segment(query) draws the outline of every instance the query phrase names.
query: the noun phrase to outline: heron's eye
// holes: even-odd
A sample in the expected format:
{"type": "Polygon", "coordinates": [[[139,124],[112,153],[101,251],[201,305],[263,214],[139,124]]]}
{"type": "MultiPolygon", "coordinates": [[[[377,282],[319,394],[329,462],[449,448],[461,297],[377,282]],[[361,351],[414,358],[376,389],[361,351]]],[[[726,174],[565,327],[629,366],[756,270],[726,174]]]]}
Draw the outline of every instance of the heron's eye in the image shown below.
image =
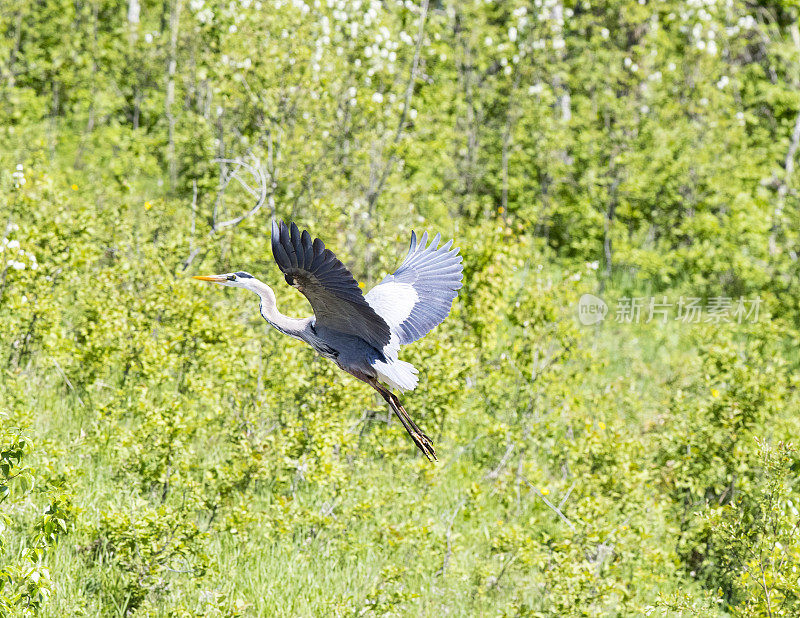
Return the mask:
{"type": "Polygon", "coordinates": [[[236,276],[234,275],[228,275],[227,278],[228,281],[236,281],[236,276]]]}

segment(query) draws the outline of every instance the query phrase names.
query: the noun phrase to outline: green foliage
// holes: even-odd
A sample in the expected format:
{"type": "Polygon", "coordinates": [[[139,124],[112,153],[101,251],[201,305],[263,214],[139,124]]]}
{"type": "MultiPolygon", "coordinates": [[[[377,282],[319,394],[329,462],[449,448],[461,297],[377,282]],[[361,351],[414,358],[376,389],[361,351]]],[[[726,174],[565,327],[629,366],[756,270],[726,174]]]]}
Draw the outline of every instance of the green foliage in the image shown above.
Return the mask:
{"type": "MultiPolygon", "coordinates": [[[[31,521],[30,525],[21,526],[9,514],[19,510],[35,491],[37,474],[27,463],[31,453],[31,440],[19,429],[14,426],[14,417],[0,408],[0,418],[4,422],[0,429],[0,506],[4,507],[0,512],[0,615],[35,615],[47,601],[52,591],[51,574],[47,561],[48,556],[60,537],[68,531],[68,522],[71,518],[69,499],[63,496],[54,488],[39,490],[50,502],[42,514],[31,521]],[[8,535],[13,535],[11,544],[6,540],[8,535]]],[[[41,503],[41,496],[35,501],[41,503]]]]}
{"type": "Polygon", "coordinates": [[[790,443],[798,435],[799,204],[796,190],[800,68],[797,7],[790,4],[667,0],[457,2],[252,0],[78,1],[0,2],[0,528],[0,615],[296,616],[387,615],[614,616],[618,615],[787,616],[798,614],[798,458],[790,443]],[[404,395],[405,407],[435,441],[442,463],[428,466],[374,393],[301,345],[267,329],[252,297],[195,283],[188,275],[246,269],[274,286],[285,314],[308,314],[306,301],[284,287],[270,256],[266,231],[270,215],[294,220],[325,240],[368,288],[400,262],[412,228],[454,237],[464,256],[464,286],[448,320],[402,356],[420,369],[419,389],[404,395]],[[758,321],[615,322],[612,298],[653,296],[760,299],[758,321]],[[603,324],[587,327],[576,321],[575,306],[586,292],[605,297],[611,311],[603,324]]]}

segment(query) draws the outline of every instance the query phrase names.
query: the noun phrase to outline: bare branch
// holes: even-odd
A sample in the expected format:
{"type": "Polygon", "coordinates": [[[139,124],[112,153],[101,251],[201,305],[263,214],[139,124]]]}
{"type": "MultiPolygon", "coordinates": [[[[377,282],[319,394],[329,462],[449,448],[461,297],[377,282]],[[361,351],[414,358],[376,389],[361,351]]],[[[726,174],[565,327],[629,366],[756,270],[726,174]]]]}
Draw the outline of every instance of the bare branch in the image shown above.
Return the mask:
{"type": "Polygon", "coordinates": [[[519,553],[519,548],[516,548],[511,555],[510,558],[505,561],[502,568],[500,572],[497,576],[493,576],[489,577],[488,581],[489,585],[489,590],[496,588],[499,585],[500,581],[510,565],[514,563],[517,557],[518,551],[519,553]]]}
{"type": "Polygon", "coordinates": [[[190,233],[190,250],[192,251],[195,249],[193,248],[196,229],[196,214],[197,204],[198,190],[197,181],[195,178],[193,181],[193,196],[191,208],[192,208],[192,213],[190,233]]]}
{"type": "Polygon", "coordinates": [[[85,405],[79,394],[76,391],[73,385],[61,367],[57,360],[53,358],[53,362],[56,369],[68,387],[75,395],[77,399],[81,406],[85,407],[85,405]]]}
{"type": "MultiPolygon", "coordinates": [[[[391,146],[396,145],[401,136],[403,127],[404,127],[412,95],[418,67],[422,43],[424,36],[424,29],[428,12],[429,0],[423,0],[421,8],[418,33],[414,55],[405,94],[404,103],[395,134],[391,146]]],[[[376,185],[370,187],[367,198],[370,209],[374,206],[381,194],[385,183],[392,168],[396,157],[393,154],[386,163],[378,181],[376,185]]]]}
{"type": "Polygon", "coordinates": [[[455,508],[451,516],[446,535],[447,547],[443,561],[443,565],[437,575],[445,575],[447,570],[452,552],[451,535],[454,522],[458,514],[466,503],[467,499],[465,496],[458,504],[455,508]]]}
{"type": "MultiPolygon", "coordinates": [[[[275,185],[272,174],[267,172],[261,162],[254,156],[252,165],[240,159],[215,158],[212,162],[234,166],[230,172],[223,170],[212,213],[211,229],[208,236],[212,237],[225,228],[232,227],[253,216],[263,207],[264,203],[268,203],[273,214],[275,210],[275,204],[273,192],[275,185]],[[217,223],[217,210],[221,200],[231,180],[236,180],[244,190],[256,199],[255,205],[248,211],[234,218],[217,223]],[[255,179],[256,188],[247,183],[239,172],[240,168],[246,171],[255,179]]],[[[190,252],[188,257],[184,260],[182,269],[186,270],[203,249],[199,247],[193,249],[190,244],[190,252]]],[[[194,232],[194,221],[197,199],[197,186],[195,181],[193,185],[192,220],[192,229],[194,232]]]]}
{"type": "MultiPolygon", "coordinates": [[[[228,176],[227,180],[220,189],[220,194],[226,189],[230,179],[236,179],[243,188],[257,198],[256,204],[247,212],[237,217],[218,223],[214,221],[212,227],[212,233],[215,233],[224,228],[237,225],[246,219],[254,215],[260,210],[264,203],[268,198],[268,185],[265,171],[261,163],[256,160],[253,166],[239,159],[214,159],[214,162],[231,164],[237,166],[228,176]],[[238,168],[241,167],[248,171],[256,181],[259,190],[257,191],[248,185],[238,174],[238,168]]],[[[269,203],[274,213],[274,197],[269,193],[269,203]]]]}
{"type": "Polygon", "coordinates": [[[575,486],[575,482],[573,480],[573,482],[564,496],[560,502],[558,506],[560,510],[566,502],[575,486]]]}
{"type": "Polygon", "coordinates": [[[559,508],[554,505],[532,484],[525,478],[523,476],[523,480],[528,487],[538,495],[548,507],[556,513],[570,528],[574,532],[576,532],[576,527],[572,523],[563,513],[559,508]]]}
{"type": "Polygon", "coordinates": [[[509,443],[505,453],[496,467],[487,473],[484,478],[488,480],[494,480],[498,478],[500,474],[507,464],[512,454],[515,447],[515,443],[509,443]]]}
{"type": "Polygon", "coordinates": [[[800,114],[799,112],[796,118],[791,140],[790,147],[785,158],[784,166],[785,174],[785,182],[788,186],[792,175],[795,163],[795,158],[800,142],[800,114]]]}

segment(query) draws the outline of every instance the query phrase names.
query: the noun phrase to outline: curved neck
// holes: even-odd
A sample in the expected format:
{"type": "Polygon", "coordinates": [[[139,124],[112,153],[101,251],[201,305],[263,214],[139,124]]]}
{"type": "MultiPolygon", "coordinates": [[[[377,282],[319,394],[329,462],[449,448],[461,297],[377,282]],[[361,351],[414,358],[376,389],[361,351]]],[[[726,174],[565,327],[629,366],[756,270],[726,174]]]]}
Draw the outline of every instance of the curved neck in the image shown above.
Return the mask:
{"type": "Polygon", "coordinates": [[[283,315],[277,308],[275,295],[272,289],[265,283],[257,279],[253,279],[248,282],[247,288],[259,295],[261,300],[260,311],[265,320],[273,326],[277,330],[287,335],[301,339],[309,320],[308,318],[293,318],[283,315]]]}

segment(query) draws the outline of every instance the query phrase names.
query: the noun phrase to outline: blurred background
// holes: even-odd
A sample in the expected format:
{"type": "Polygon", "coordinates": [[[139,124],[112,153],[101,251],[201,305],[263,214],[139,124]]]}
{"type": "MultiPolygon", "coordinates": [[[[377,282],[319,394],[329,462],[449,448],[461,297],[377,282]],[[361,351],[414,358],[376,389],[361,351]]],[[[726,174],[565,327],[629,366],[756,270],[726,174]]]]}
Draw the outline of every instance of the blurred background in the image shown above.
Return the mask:
{"type": "Polygon", "coordinates": [[[800,334],[798,147],[800,140],[800,14],[795,3],[724,0],[345,1],[341,0],[4,0],[0,6],[0,615],[87,616],[625,616],[632,615],[769,616],[800,614],[799,457],[789,442],[800,432],[797,351],[800,334]],[[271,216],[295,221],[325,241],[368,288],[401,263],[413,228],[452,237],[464,256],[464,286],[447,322],[402,353],[420,369],[420,386],[405,397],[406,408],[436,443],[439,465],[428,464],[371,390],[266,326],[251,295],[192,282],[189,275],[246,270],[274,285],[282,312],[297,316],[311,312],[304,298],[283,284],[268,247],[271,216]]]}

